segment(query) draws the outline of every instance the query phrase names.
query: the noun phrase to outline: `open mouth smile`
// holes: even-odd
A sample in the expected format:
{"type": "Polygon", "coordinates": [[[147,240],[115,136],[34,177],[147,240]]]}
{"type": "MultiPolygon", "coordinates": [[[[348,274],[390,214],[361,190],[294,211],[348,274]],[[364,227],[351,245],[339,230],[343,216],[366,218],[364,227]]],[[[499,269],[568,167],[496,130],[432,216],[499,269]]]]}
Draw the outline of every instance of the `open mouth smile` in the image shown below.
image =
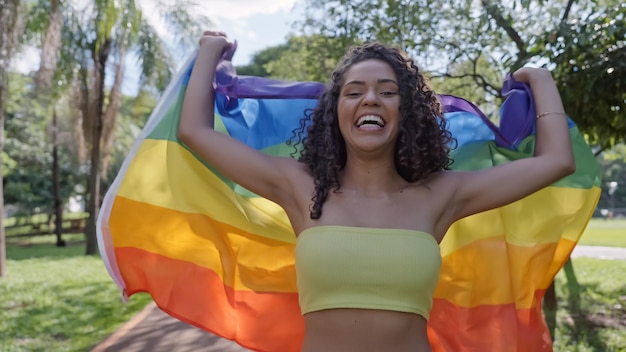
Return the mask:
{"type": "Polygon", "coordinates": [[[376,115],[364,115],[359,118],[356,123],[356,127],[360,129],[380,129],[385,127],[385,121],[380,116],[376,115]]]}

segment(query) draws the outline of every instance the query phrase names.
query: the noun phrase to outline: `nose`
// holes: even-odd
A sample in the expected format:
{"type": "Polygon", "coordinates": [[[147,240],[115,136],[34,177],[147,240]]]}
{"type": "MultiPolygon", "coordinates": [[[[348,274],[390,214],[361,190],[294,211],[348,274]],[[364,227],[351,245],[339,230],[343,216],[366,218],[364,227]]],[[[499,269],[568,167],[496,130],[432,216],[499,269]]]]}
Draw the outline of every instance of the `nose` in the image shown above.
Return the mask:
{"type": "Polygon", "coordinates": [[[375,89],[368,89],[364,94],[362,103],[364,104],[362,105],[378,105],[380,101],[379,102],[379,97],[375,89]]]}

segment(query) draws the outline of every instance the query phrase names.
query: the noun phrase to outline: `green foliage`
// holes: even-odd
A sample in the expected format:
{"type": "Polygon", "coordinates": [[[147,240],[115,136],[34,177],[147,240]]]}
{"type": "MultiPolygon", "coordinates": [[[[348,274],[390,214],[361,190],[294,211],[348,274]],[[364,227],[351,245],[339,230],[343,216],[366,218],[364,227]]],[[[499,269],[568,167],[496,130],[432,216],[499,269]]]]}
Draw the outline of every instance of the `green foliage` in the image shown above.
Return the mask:
{"type": "MultiPolygon", "coordinates": [[[[46,110],[38,104],[37,100],[33,98],[33,83],[31,78],[17,73],[10,74],[12,88],[7,102],[6,119],[5,125],[6,133],[4,150],[6,162],[3,166],[7,168],[3,180],[5,204],[12,204],[18,207],[23,214],[29,214],[37,207],[40,211],[45,212],[52,208],[54,201],[52,191],[52,147],[49,135],[50,133],[46,119],[46,110]]],[[[60,144],[59,163],[61,198],[66,201],[74,191],[74,186],[80,177],[76,161],[71,152],[69,143],[60,144]]]]}
{"type": "Polygon", "coordinates": [[[127,304],[122,303],[119,291],[107,273],[100,258],[91,256],[83,256],[84,248],[74,245],[62,248],[56,247],[52,244],[39,244],[25,247],[19,246],[7,246],[7,276],[3,278],[0,289],[0,351],[87,351],[142,309],[150,300],[149,295],[137,295],[132,297],[127,304]]]}
{"type": "Polygon", "coordinates": [[[557,313],[557,327],[554,345],[554,350],[559,352],[572,351],[580,352],[607,351],[623,352],[626,344],[626,318],[626,311],[624,298],[626,294],[626,261],[620,260],[605,260],[585,258],[577,258],[572,260],[579,284],[576,291],[572,291],[568,285],[563,271],[559,273],[555,279],[555,284],[559,307],[557,313]],[[573,308],[571,303],[576,303],[579,307],[573,308]]]}
{"type": "Polygon", "coordinates": [[[17,162],[13,159],[4,151],[1,152],[2,172],[2,176],[5,177],[13,171],[17,165],[17,162]]]}
{"type": "MultiPolygon", "coordinates": [[[[139,20],[134,24],[137,31],[135,36],[129,42],[130,48],[138,55],[141,71],[142,89],[152,89],[160,92],[164,90],[172,77],[177,62],[185,58],[188,53],[197,45],[197,40],[207,26],[211,26],[211,21],[195,9],[198,5],[194,0],[183,0],[174,2],[157,0],[154,5],[158,10],[162,23],[156,24],[149,22],[139,9],[135,11],[139,20]],[[156,26],[164,26],[170,34],[166,36],[159,35],[156,26]],[[168,44],[172,39],[175,44],[168,44]]],[[[126,0],[134,4],[136,0],[126,0]]],[[[126,10],[124,4],[121,8],[126,10]]]]}
{"type": "Polygon", "coordinates": [[[603,175],[602,194],[598,206],[599,209],[618,208],[626,208],[626,145],[622,144],[600,154],[597,159],[601,166],[603,171],[603,175]],[[609,192],[609,182],[617,182],[617,188],[612,195],[609,192]]]}
{"type": "MultiPolygon", "coordinates": [[[[626,134],[624,71],[626,60],[625,37],[626,23],[624,16],[626,5],[616,0],[587,0],[577,1],[555,0],[514,0],[510,2],[453,0],[364,0],[360,1],[338,0],[305,0],[305,18],[300,24],[300,32],[307,37],[318,35],[344,47],[360,42],[377,40],[400,46],[421,63],[434,79],[435,84],[453,94],[470,93],[469,100],[499,104],[502,77],[527,64],[545,66],[553,70],[569,113],[592,143],[606,148],[625,140],[626,134]]],[[[334,47],[328,45],[326,51],[312,45],[307,55],[334,54],[333,58],[340,57],[334,47]]]]}
{"type": "MultiPolygon", "coordinates": [[[[158,35],[155,26],[160,26],[164,23],[149,23],[135,0],[96,0],[89,3],[64,2],[62,38],[63,52],[55,71],[57,83],[75,88],[71,91],[75,121],[81,121],[82,133],[76,133],[79,154],[84,156],[89,148],[89,167],[87,209],[91,216],[86,228],[88,253],[95,253],[95,220],[101,198],[100,175],[108,171],[110,149],[114,139],[114,130],[120,105],[121,90],[127,53],[136,54],[139,58],[138,66],[141,72],[141,90],[156,92],[163,90],[170,78],[175,64],[165,38],[158,35]],[[108,78],[113,73],[113,86],[107,88],[108,78]]],[[[165,12],[165,25],[171,34],[195,39],[200,34],[199,27],[208,25],[209,21],[198,12],[192,12],[190,1],[179,1],[164,7],[164,1],[156,1],[154,8],[165,12]]],[[[48,2],[42,1],[34,13],[44,14],[48,6],[48,2]]],[[[175,49],[179,51],[186,50],[180,43],[191,43],[191,39],[180,41],[175,49]]],[[[32,31],[42,31],[43,26],[33,26],[32,31]]],[[[66,91],[60,90],[56,97],[61,97],[66,91]]],[[[42,102],[51,97],[41,97],[42,102]]],[[[78,122],[72,127],[79,127],[78,122]]]]}
{"type": "Polygon", "coordinates": [[[481,108],[481,110],[487,114],[487,116],[496,117],[498,110],[498,106],[495,102],[494,96],[484,94],[484,91],[476,89],[477,80],[485,80],[489,82],[496,82],[500,79],[500,73],[490,66],[486,59],[482,55],[474,62],[468,61],[451,65],[449,74],[443,75],[436,75],[431,79],[430,84],[437,93],[456,95],[470,101],[481,108]],[[473,72],[482,72],[481,76],[475,76],[473,72]]]}
{"type": "Polygon", "coordinates": [[[42,207],[46,204],[50,204],[51,196],[51,183],[49,171],[51,163],[51,150],[47,142],[44,119],[44,111],[37,103],[32,101],[28,88],[31,83],[30,78],[14,74],[10,74],[12,88],[7,103],[5,122],[6,137],[4,149],[9,159],[13,161],[14,165],[3,180],[4,188],[4,203],[14,204],[23,209],[31,209],[35,207],[42,207]]]}
{"type": "Polygon", "coordinates": [[[276,79],[296,81],[313,81],[326,83],[335,67],[339,58],[344,54],[347,48],[335,38],[321,35],[311,36],[292,36],[288,38],[287,43],[265,49],[253,56],[251,65],[237,67],[237,73],[241,75],[251,75],[263,77],[270,77],[276,79]]]}
{"type": "MultiPolygon", "coordinates": [[[[262,77],[268,77],[271,75],[267,70],[266,65],[271,62],[279,60],[285,55],[288,55],[289,52],[295,49],[289,42],[284,44],[267,48],[260,51],[254,54],[249,65],[241,66],[236,67],[236,70],[239,75],[246,75],[262,77]]],[[[278,75],[274,75],[274,78],[286,79],[288,78],[278,75]]]]}
{"type": "Polygon", "coordinates": [[[561,89],[564,102],[568,112],[575,120],[590,142],[605,149],[626,140],[626,4],[612,2],[606,6],[592,2],[588,10],[580,19],[569,21],[550,34],[547,44],[556,66],[555,75],[561,89]]]}
{"type": "Polygon", "coordinates": [[[29,3],[30,7],[26,18],[24,38],[25,43],[37,45],[43,40],[48,21],[51,2],[48,0],[39,0],[29,3]]]}

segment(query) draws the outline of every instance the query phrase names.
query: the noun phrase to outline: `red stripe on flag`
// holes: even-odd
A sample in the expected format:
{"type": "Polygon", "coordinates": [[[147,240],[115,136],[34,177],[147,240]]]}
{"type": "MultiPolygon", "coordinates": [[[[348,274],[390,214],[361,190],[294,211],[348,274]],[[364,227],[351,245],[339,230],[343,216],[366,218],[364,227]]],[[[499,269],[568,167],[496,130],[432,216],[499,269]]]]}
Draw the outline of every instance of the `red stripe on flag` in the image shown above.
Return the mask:
{"type": "Polygon", "coordinates": [[[430,316],[428,333],[434,352],[453,351],[457,352],[484,351],[487,346],[492,351],[524,352],[531,351],[535,352],[552,351],[551,338],[541,310],[541,300],[545,291],[536,291],[535,298],[538,305],[529,309],[517,309],[513,303],[500,305],[479,306],[471,308],[460,307],[444,299],[435,299],[430,316]]]}
{"type": "Polygon", "coordinates": [[[121,273],[127,286],[127,295],[145,291],[151,294],[154,301],[162,310],[190,324],[235,341],[245,347],[260,351],[299,351],[303,337],[304,325],[299,306],[297,293],[260,292],[235,290],[224,284],[219,275],[209,269],[181,260],[176,260],[135,248],[123,247],[115,250],[121,273]],[[271,321],[271,329],[266,329],[260,321],[271,321]]]}

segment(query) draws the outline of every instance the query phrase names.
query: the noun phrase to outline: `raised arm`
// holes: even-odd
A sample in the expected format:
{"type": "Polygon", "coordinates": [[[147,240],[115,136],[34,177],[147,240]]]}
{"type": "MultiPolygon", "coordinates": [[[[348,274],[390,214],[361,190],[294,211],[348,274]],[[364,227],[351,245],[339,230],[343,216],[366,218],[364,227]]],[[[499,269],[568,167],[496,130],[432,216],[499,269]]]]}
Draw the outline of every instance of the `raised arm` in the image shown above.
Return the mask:
{"type": "Polygon", "coordinates": [[[452,198],[451,207],[453,214],[449,214],[453,221],[475,213],[505,205],[522,198],[551,184],[575,171],[575,163],[567,120],[559,93],[550,72],[544,69],[528,68],[523,68],[513,73],[513,78],[530,86],[536,107],[537,114],[536,121],[536,140],[534,157],[519,160],[503,165],[475,172],[453,173],[452,182],[457,190],[452,198]]]}
{"type": "Polygon", "coordinates": [[[223,33],[217,32],[206,32],[200,41],[199,53],[196,59],[183,101],[178,133],[178,138],[191,149],[210,164],[230,179],[261,196],[274,201],[284,206],[293,193],[291,180],[294,173],[302,168],[295,159],[269,156],[253,149],[227,135],[214,131],[214,106],[215,94],[213,84],[216,67],[224,50],[231,44],[223,33]]]}

